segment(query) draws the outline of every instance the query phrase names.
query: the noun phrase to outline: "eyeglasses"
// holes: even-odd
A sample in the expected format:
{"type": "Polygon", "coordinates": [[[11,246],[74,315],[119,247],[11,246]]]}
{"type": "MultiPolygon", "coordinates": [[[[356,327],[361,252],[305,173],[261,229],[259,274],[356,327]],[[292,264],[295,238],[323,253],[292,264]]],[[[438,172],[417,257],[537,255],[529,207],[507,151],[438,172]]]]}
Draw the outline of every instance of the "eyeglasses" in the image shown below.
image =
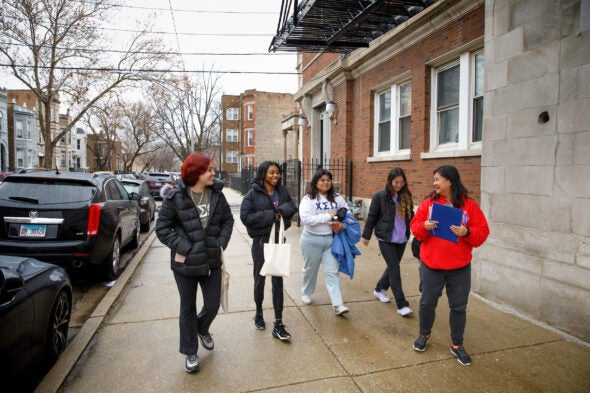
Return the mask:
{"type": "Polygon", "coordinates": [[[394,181],[393,184],[397,186],[402,186],[406,184],[406,182],[402,181],[394,181]]]}

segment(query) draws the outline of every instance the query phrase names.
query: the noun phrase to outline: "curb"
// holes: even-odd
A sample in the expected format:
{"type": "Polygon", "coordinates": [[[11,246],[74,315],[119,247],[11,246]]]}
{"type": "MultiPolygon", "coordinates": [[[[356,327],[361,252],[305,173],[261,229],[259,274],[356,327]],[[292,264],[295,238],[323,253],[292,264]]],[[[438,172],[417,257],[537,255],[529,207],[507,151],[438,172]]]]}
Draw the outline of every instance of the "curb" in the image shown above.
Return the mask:
{"type": "Polygon", "coordinates": [[[34,391],[36,393],[53,393],[58,392],[64,382],[103,323],[111,307],[120,295],[156,238],[154,229],[152,228],[151,232],[122,273],[89,317],[84,323],[80,330],[74,338],[68,345],[55,364],[34,391]]]}

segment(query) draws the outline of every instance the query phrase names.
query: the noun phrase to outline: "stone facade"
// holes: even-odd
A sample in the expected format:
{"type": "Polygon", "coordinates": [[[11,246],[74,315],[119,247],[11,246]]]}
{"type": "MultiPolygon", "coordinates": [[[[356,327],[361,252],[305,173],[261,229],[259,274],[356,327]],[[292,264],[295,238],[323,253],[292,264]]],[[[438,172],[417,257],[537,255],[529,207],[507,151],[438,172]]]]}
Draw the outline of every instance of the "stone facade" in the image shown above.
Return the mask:
{"type": "Polygon", "coordinates": [[[590,342],[590,184],[587,180],[590,175],[590,30],[580,27],[589,25],[588,15],[585,22],[581,8],[590,6],[590,1],[523,0],[518,2],[502,0],[486,0],[484,131],[482,162],[482,206],[491,226],[491,236],[474,258],[473,289],[486,297],[507,305],[536,319],[590,342]]]}

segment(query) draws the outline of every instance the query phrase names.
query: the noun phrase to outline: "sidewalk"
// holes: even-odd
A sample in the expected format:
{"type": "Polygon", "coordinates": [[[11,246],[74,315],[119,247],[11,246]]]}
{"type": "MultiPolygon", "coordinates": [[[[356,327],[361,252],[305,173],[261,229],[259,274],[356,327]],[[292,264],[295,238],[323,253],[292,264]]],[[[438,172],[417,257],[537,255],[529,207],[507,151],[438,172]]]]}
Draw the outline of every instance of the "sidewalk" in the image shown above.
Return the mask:
{"type": "MultiPolygon", "coordinates": [[[[225,253],[227,268],[231,275],[229,313],[220,312],[211,328],[216,348],[211,352],[199,347],[200,371],[194,374],[184,372],[184,356],[178,353],[178,317],[179,299],[168,261],[170,252],[152,233],[137,257],[97,309],[37,391],[46,392],[252,392],[260,391],[295,392],[590,392],[590,346],[566,340],[560,335],[511,314],[500,311],[474,295],[470,297],[465,342],[466,348],[473,358],[472,367],[461,366],[449,351],[448,307],[444,294],[439,303],[437,319],[426,352],[419,353],[410,348],[418,332],[418,264],[408,248],[402,263],[402,281],[406,295],[415,313],[407,319],[397,315],[395,303],[381,303],[371,293],[385,266],[374,238],[368,247],[357,245],[363,254],[357,258],[354,280],[342,275],[344,301],[351,311],[344,318],[333,315],[321,272],[312,305],[303,305],[300,296],[302,259],[298,243],[301,229],[293,226],[285,233],[292,246],[291,276],[285,280],[285,300],[284,321],[293,338],[291,343],[284,343],[270,336],[273,317],[270,279],[267,280],[265,300],[266,331],[257,331],[253,324],[254,306],[250,240],[239,218],[240,194],[226,187],[224,192],[232,207],[236,221],[231,241],[225,253]]],[[[199,291],[198,306],[202,305],[199,291]]]]}

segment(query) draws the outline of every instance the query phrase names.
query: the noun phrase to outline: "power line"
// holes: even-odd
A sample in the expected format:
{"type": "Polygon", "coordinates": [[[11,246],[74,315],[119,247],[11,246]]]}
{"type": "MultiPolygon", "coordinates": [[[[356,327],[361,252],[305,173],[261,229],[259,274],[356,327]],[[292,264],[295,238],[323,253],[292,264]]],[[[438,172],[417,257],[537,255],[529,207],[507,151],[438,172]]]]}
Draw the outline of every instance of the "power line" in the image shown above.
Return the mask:
{"type": "Polygon", "coordinates": [[[217,36],[240,37],[272,37],[272,34],[264,33],[197,33],[187,32],[183,33],[160,31],[149,31],[141,30],[125,29],[109,28],[99,27],[100,30],[120,32],[141,33],[157,34],[166,35],[175,35],[198,36],[217,36]]]}
{"type": "MultiPolygon", "coordinates": [[[[194,56],[268,56],[272,57],[279,56],[293,56],[293,53],[281,52],[275,52],[271,53],[265,52],[236,52],[232,53],[226,52],[185,52],[163,51],[133,51],[129,53],[137,54],[160,55],[171,55],[194,56]]],[[[127,53],[130,52],[126,50],[108,49],[99,49],[85,48],[71,47],[67,48],[61,47],[54,47],[58,50],[63,50],[84,52],[91,53],[127,53]]],[[[25,44],[15,43],[2,43],[6,46],[16,46],[29,47],[25,44]]]]}
{"type": "Polygon", "coordinates": [[[122,69],[103,67],[86,67],[44,66],[37,65],[37,66],[18,64],[13,65],[11,64],[0,64],[0,67],[13,68],[28,68],[51,69],[77,71],[96,71],[120,73],[202,73],[225,74],[240,74],[263,75],[298,75],[301,73],[295,72],[283,72],[261,71],[246,71],[224,70],[182,70],[160,69],[122,69]]]}
{"type": "MultiPolygon", "coordinates": [[[[179,52],[181,51],[181,47],[179,37],[177,30],[175,21],[174,12],[172,6],[171,0],[169,0],[169,5],[172,22],[175,34],[177,44],[179,52]]],[[[186,68],[183,57],[181,54],[180,58],[182,65],[183,70],[187,69],[186,68]]]]}
{"type": "MultiPolygon", "coordinates": [[[[278,15],[278,12],[268,11],[232,11],[210,10],[201,10],[179,9],[172,9],[176,12],[195,13],[235,14],[256,15],[278,15]]],[[[158,11],[168,11],[169,9],[154,7],[137,6],[125,4],[126,5],[114,4],[108,4],[104,3],[104,5],[109,5],[113,7],[134,9],[138,9],[158,11]]],[[[91,2],[86,1],[87,4],[91,2]]],[[[78,2],[82,2],[81,0],[78,2]]]]}

